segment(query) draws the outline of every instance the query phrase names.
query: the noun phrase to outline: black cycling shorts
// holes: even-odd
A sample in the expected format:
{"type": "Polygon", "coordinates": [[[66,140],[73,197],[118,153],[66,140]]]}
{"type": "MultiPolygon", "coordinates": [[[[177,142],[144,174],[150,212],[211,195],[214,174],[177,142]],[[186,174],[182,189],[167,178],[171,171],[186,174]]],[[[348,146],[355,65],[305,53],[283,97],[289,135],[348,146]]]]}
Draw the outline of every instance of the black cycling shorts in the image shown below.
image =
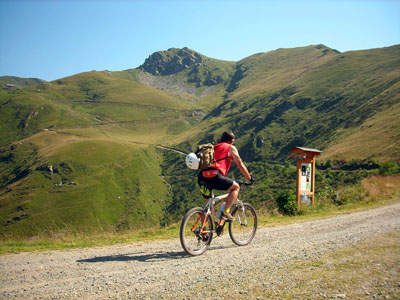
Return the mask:
{"type": "Polygon", "coordinates": [[[233,185],[234,181],[232,179],[222,175],[220,172],[217,172],[217,175],[211,178],[207,178],[203,176],[202,172],[200,172],[198,176],[198,183],[200,187],[201,193],[202,193],[204,197],[210,197],[210,192],[212,191],[207,191],[205,187],[211,190],[215,189],[218,190],[227,190],[233,185]]]}

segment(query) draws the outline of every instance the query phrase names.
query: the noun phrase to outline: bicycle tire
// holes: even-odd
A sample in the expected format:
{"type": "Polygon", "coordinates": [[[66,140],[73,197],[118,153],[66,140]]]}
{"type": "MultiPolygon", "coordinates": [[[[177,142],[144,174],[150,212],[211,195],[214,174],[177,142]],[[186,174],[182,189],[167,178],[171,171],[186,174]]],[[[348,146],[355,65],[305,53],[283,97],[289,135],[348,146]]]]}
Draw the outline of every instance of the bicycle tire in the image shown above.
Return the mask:
{"type": "Polygon", "coordinates": [[[251,205],[247,203],[243,203],[243,207],[236,205],[233,209],[231,214],[236,220],[229,223],[229,234],[231,239],[236,245],[240,246],[244,246],[249,244],[253,239],[256,233],[257,227],[257,215],[255,209],[251,205]]]}
{"type": "Polygon", "coordinates": [[[207,216],[207,221],[206,225],[204,229],[210,231],[206,236],[200,233],[201,224],[201,220],[197,223],[196,227],[193,231],[192,228],[202,214],[204,215],[203,208],[197,207],[189,210],[185,215],[182,221],[180,229],[180,241],[182,246],[186,253],[192,256],[202,255],[207,249],[211,242],[213,235],[212,231],[213,229],[213,223],[210,215],[207,216]]]}

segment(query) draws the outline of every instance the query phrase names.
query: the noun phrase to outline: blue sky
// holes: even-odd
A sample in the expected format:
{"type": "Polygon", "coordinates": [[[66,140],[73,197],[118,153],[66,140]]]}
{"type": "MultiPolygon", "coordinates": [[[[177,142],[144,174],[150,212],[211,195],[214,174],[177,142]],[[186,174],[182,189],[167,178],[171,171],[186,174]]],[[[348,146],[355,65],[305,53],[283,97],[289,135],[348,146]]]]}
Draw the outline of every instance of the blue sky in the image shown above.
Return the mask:
{"type": "Polygon", "coordinates": [[[389,46],[400,43],[400,1],[380,0],[350,0],[346,1],[334,0],[294,1],[212,0],[131,0],[98,1],[94,0],[71,1],[43,0],[0,0],[0,76],[6,75],[41,78],[49,81],[86,71],[97,70],[107,70],[116,71],[139,67],[152,52],[174,48],[188,47],[209,57],[226,60],[236,61],[259,52],[265,52],[281,48],[290,48],[322,43],[341,52],[389,46]]]}

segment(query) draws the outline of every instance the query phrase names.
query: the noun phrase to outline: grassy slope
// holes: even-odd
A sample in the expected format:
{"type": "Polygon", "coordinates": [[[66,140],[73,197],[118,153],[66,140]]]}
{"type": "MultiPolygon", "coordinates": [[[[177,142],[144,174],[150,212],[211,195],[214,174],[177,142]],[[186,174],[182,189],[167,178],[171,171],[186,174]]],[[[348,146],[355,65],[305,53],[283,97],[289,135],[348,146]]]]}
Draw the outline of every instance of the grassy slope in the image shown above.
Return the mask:
{"type": "Polygon", "coordinates": [[[2,208],[0,215],[1,225],[0,235],[26,236],[59,232],[88,232],[102,230],[122,230],[147,224],[158,224],[162,216],[163,202],[167,194],[167,186],[161,176],[160,163],[162,159],[151,146],[188,128],[193,118],[185,116],[189,105],[164,93],[128,79],[122,79],[109,72],[89,72],[51,82],[41,87],[40,93],[35,87],[10,93],[2,92],[1,123],[2,142],[0,168],[3,184],[0,196],[2,208]],[[52,176],[48,168],[50,164],[54,170],[52,176]],[[13,138],[17,138],[16,142],[8,144],[13,138]]]}
{"type": "Polygon", "coordinates": [[[107,72],[91,72],[80,74],[45,84],[39,90],[35,87],[9,93],[2,91],[0,97],[2,105],[0,112],[0,130],[2,144],[40,131],[41,129],[51,127],[55,129],[106,125],[125,122],[144,121],[151,119],[162,119],[182,114],[188,106],[183,102],[164,93],[130,80],[116,78],[107,72]]]}
{"type": "Polygon", "coordinates": [[[0,86],[1,88],[5,88],[7,84],[12,84],[16,88],[23,88],[27,86],[35,85],[46,82],[44,80],[36,78],[23,78],[12,76],[0,76],[0,86]]]}
{"type": "MultiPolygon", "coordinates": [[[[98,128],[108,128],[121,126],[125,128],[136,127],[141,129],[136,131],[130,130],[132,134],[142,134],[147,125],[154,128],[154,123],[161,124],[160,129],[164,134],[166,129],[172,132],[187,129],[182,123],[188,113],[185,111],[191,107],[188,103],[157,90],[136,82],[128,78],[123,79],[119,77],[125,77],[126,73],[114,74],[106,71],[84,73],[45,84],[38,92],[36,87],[8,93],[2,90],[0,94],[1,105],[0,114],[0,136],[2,145],[37,133],[46,128],[66,131],[70,130],[83,131],[82,135],[100,134],[98,128]]],[[[188,124],[196,119],[188,118],[188,124]]]]}
{"type": "Polygon", "coordinates": [[[274,91],[293,84],[293,82],[307,71],[325,63],[337,55],[336,51],[322,45],[288,49],[279,49],[265,53],[260,53],[246,58],[238,62],[238,64],[243,72],[244,78],[238,82],[237,88],[233,92],[231,98],[240,98],[245,99],[267,91],[274,91]]]}
{"type": "Polygon", "coordinates": [[[387,48],[350,52],[338,58],[342,61],[335,66],[330,66],[323,71],[319,69],[315,75],[325,79],[328,73],[335,73],[339,75],[334,82],[326,80],[320,86],[332,86],[338,89],[337,93],[341,90],[343,94],[351,96],[352,106],[357,101],[363,104],[356,108],[352,116],[359,126],[343,128],[337,132],[335,139],[331,141],[322,157],[326,158],[330,157],[349,160],[356,159],[374,158],[383,161],[389,159],[398,160],[400,156],[398,129],[400,125],[398,117],[399,113],[400,87],[400,45],[387,48]],[[368,115],[366,119],[358,119],[364,115],[368,115]],[[375,63],[380,60],[379,66],[375,63]],[[338,71],[339,66],[343,71],[338,71]]]}
{"type": "MultiPolygon", "coordinates": [[[[236,136],[235,144],[251,172],[256,175],[257,184],[249,194],[242,195],[254,199],[254,204],[270,210],[275,208],[274,198],[281,189],[295,189],[295,171],[294,162],[289,160],[290,149],[295,146],[302,146],[320,149],[328,153],[321,158],[326,159],[332,156],[338,159],[378,159],[382,161],[398,158],[399,145],[395,139],[399,126],[396,117],[398,97],[398,81],[400,77],[399,46],[358,52],[338,53],[325,47],[318,45],[302,48],[277,50],[270,53],[256,55],[242,61],[248,65],[248,69],[243,67],[243,78],[230,87],[235,87],[222,103],[213,109],[200,125],[189,132],[184,132],[180,135],[178,148],[186,151],[193,150],[198,143],[218,140],[223,130],[232,129],[236,136]],[[332,150],[337,141],[342,142],[346,136],[350,136],[346,143],[355,147],[346,149],[342,143],[335,154],[332,150]],[[380,139],[368,146],[368,141],[372,132],[380,139]],[[275,76],[280,76],[282,85],[273,81],[275,76]],[[394,121],[389,126],[388,118],[394,121]],[[372,128],[368,122],[375,122],[372,128]],[[358,134],[358,139],[354,138],[353,134],[358,134]],[[380,150],[391,147],[389,151],[380,150]]],[[[162,167],[167,179],[172,185],[173,197],[168,204],[168,211],[176,216],[182,214],[198,200],[198,189],[193,178],[196,174],[181,167],[183,163],[179,155],[167,153],[166,160],[170,165],[162,167]]],[[[334,172],[317,179],[322,187],[322,178],[327,175],[330,180],[336,176],[349,184],[364,173],[334,172]]],[[[335,192],[337,180],[329,181],[328,194],[335,192]]],[[[230,175],[238,179],[243,178],[237,168],[233,167],[230,175]]],[[[233,78],[239,79],[238,72],[233,78]]]]}
{"type": "Polygon", "coordinates": [[[159,118],[165,115],[171,110],[182,110],[186,107],[185,103],[162,92],[145,86],[132,80],[116,78],[110,72],[99,72],[85,73],[57,81],[52,83],[52,90],[56,93],[65,95],[73,110],[95,116],[99,124],[129,121],[145,120],[149,118],[159,118]]]}
{"type": "Polygon", "coordinates": [[[398,160],[400,156],[400,117],[400,103],[394,105],[390,108],[378,113],[364,122],[361,126],[354,129],[341,131],[335,141],[330,144],[321,156],[321,159],[326,160],[329,158],[338,159],[344,159],[348,161],[355,159],[374,159],[382,161],[389,159],[394,160],[398,160]]]}
{"type": "MultiPolygon", "coordinates": [[[[382,130],[381,135],[386,135],[391,129],[384,125],[386,117],[394,119],[398,101],[400,76],[400,46],[362,51],[339,53],[324,46],[318,45],[300,48],[284,49],[254,55],[239,62],[244,77],[236,83],[236,87],[221,106],[216,108],[211,114],[214,118],[206,119],[214,137],[218,137],[223,128],[230,128],[237,132],[246,142],[239,146],[250,152],[250,157],[257,157],[257,152],[263,156],[281,157],[294,145],[315,147],[324,150],[335,145],[349,135],[357,134],[358,138],[354,148],[363,149],[371,133],[364,128],[370,128],[370,118],[379,113],[381,125],[375,125],[375,137],[382,130]],[[257,146],[257,139],[265,144],[257,146]]],[[[380,159],[394,159],[399,150],[397,143],[389,138],[381,138],[381,148],[393,149],[391,151],[369,150],[367,155],[355,155],[358,157],[380,159]]],[[[335,148],[335,158],[349,158],[349,152],[345,146],[339,145],[335,148]]],[[[396,120],[390,128],[399,128],[396,120]]],[[[199,135],[204,135],[204,131],[199,135]]]]}
{"type": "Polygon", "coordinates": [[[1,212],[1,220],[7,220],[6,226],[2,226],[2,234],[7,235],[10,231],[15,236],[25,236],[57,232],[88,232],[105,229],[124,229],[158,221],[162,216],[162,202],[165,198],[166,188],[160,173],[157,156],[153,150],[140,148],[128,144],[116,143],[111,141],[89,140],[87,141],[77,141],[61,148],[58,152],[47,159],[40,169],[32,170],[30,174],[14,184],[9,185],[7,191],[0,195],[4,207],[1,212]],[[51,174],[45,166],[52,165],[55,172],[51,174]]]}
{"type": "MultiPolygon", "coordinates": [[[[235,63],[230,61],[217,60],[203,56],[205,60],[205,63],[197,68],[188,70],[179,75],[183,77],[181,80],[185,80],[184,78],[186,77],[188,81],[192,83],[193,86],[197,86],[199,82],[204,82],[208,78],[219,80],[221,80],[221,82],[211,86],[212,92],[204,96],[199,97],[197,104],[198,109],[200,109],[206,112],[210,111],[214,107],[220,103],[222,98],[226,95],[227,84],[232,76],[234,71],[235,63]]],[[[202,85],[199,89],[201,92],[206,86],[202,85]]]]}

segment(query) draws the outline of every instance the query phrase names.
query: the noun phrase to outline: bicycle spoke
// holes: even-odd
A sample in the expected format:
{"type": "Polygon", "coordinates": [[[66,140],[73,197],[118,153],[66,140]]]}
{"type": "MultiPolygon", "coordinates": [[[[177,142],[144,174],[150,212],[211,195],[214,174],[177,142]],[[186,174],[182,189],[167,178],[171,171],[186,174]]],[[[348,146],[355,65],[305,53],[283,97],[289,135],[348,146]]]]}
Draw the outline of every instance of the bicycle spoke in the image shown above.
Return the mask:
{"type": "Polygon", "coordinates": [[[206,220],[204,220],[204,214],[202,208],[194,208],[187,213],[181,225],[180,236],[182,246],[187,253],[191,255],[199,255],[203,253],[211,242],[212,236],[212,222],[210,216],[207,216],[206,220]],[[202,224],[205,226],[202,229],[202,224]]]}
{"type": "Polygon", "coordinates": [[[256,231],[257,225],[257,218],[256,213],[254,209],[250,204],[245,203],[241,206],[234,207],[232,214],[235,218],[235,220],[229,224],[229,231],[232,241],[236,244],[240,246],[246,245],[250,243],[254,236],[256,231]]]}

